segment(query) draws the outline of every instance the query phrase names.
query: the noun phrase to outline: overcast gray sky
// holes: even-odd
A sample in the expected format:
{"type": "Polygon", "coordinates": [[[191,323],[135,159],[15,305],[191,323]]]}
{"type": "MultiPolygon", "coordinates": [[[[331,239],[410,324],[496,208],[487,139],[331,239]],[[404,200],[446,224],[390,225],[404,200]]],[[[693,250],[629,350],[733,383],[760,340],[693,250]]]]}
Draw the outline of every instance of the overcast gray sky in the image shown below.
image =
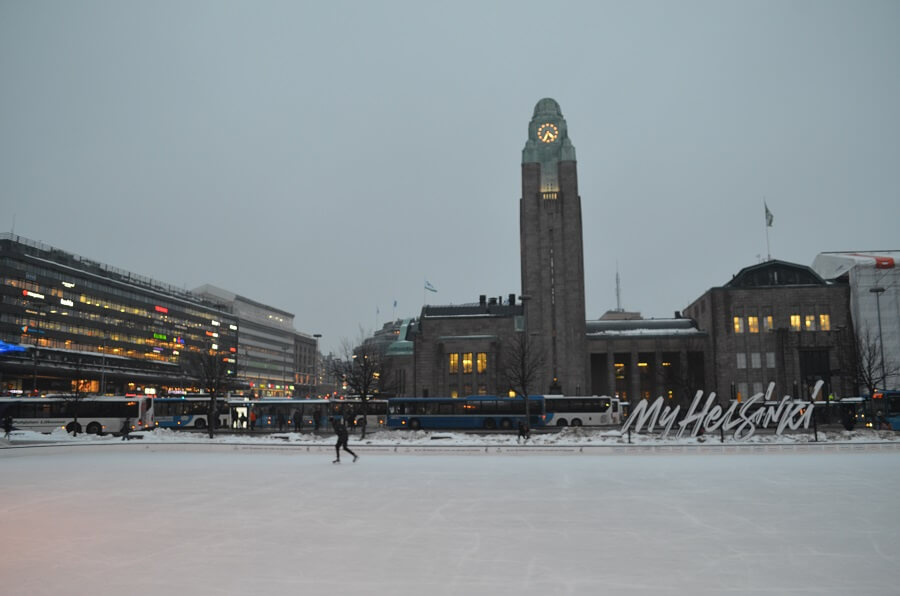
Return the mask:
{"type": "Polygon", "coordinates": [[[108,264],[190,289],[208,282],[293,313],[298,330],[321,334],[325,351],[359,335],[392,318],[418,315],[426,277],[439,291],[428,302],[457,304],[520,291],[518,208],[521,154],[535,102],[549,96],[560,102],[577,153],[584,226],[587,314],[591,319],[616,306],[615,273],[618,262],[624,308],[664,318],[767,254],[763,200],[776,217],[770,233],[772,257],[807,264],[822,250],[900,249],[900,1],[596,2],[246,2],[0,1],[0,228],[108,264]]]}

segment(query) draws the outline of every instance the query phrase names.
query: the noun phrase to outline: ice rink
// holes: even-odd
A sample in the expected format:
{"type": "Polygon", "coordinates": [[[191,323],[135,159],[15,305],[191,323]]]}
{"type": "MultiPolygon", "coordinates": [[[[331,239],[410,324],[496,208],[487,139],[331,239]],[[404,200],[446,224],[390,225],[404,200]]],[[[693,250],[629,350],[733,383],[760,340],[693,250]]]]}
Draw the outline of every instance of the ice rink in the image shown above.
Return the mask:
{"type": "Polygon", "coordinates": [[[113,444],[0,450],[0,592],[6,595],[115,594],[184,595],[274,594],[372,594],[401,595],[510,594],[895,595],[900,593],[900,452],[594,455],[490,454],[395,454],[360,450],[360,462],[333,465],[330,450],[252,449],[239,446],[143,445],[136,442],[113,444]]]}

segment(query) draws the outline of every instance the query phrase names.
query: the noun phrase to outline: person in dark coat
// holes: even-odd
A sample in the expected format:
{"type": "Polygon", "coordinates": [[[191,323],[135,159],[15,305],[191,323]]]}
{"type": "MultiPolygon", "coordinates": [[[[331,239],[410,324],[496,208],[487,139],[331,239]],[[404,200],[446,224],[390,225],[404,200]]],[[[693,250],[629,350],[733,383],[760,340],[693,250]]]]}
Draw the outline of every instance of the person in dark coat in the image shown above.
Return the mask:
{"type": "Polygon", "coordinates": [[[330,421],[337,436],[337,442],[335,446],[336,454],[336,458],[332,463],[340,463],[340,452],[341,448],[351,454],[354,462],[358,459],[358,456],[348,448],[348,444],[349,434],[345,425],[341,418],[331,417],[330,421]]]}
{"type": "Polygon", "coordinates": [[[5,433],[5,438],[9,439],[10,434],[13,429],[13,424],[11,416],[7,414],[3,419],[3,429],[5,433]]]}
{"type": "Polygon", "coordinates": [[[130,440],[130,436],[131,428],[130,418],[126,418],[121,429],[121,436],[123,441],[130,440]]]}
{"type": "Polygon", "coordinates": [[[285,416],[283,412],[278,412],[277,417],[277,421],[279,432],[283,432],[285,427],[286,421],[285,416]]]}
{"type": "Polygon", "coordinates": [[[524,422],[520,421],[518,424],[518,435],[517,440],[520,439],[527,440],[530,436],[530,430],[524,422]]]}

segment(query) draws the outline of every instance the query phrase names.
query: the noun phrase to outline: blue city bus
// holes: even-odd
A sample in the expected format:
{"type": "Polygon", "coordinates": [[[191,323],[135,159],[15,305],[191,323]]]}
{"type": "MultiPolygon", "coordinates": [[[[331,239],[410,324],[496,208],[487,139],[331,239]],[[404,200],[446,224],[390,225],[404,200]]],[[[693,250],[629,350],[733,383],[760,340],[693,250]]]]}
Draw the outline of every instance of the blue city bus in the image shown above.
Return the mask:
{"type": "MultiPolygon", "coordinates": [[[[509,397],[490,395],[474,395],[466,397],[453,398],[447,397],[408,397],[388,399],[388,428],[397,429],[458,429],[462,430],[481,429],[512,429],[525,422],[525,400],[521,397],[509,397]]],[[[544,396],[529,396],[529,414],[531,427],[541,426],[544,413],[544,396]]]]}
{"type": "Polygon", "coordinates": [[[884,431],[889,424],[890,429],[895,431],[900,430],[900,390],[886,390],[873,393],[871,408],[873,411],[873,422],[876,428],[884,431]]]}
{"type": "MultiPolygon", "coordinates": [[[[156,426],[162,428],[206,429],[208,425],[208,412],[210,400],[209,395],[194,396],[162,397],[153,398],[153,412],[156,426]]],[[[230,427],[230,414],[225,398],[217,398],[217,416],[216,427],[230,427]]]]}

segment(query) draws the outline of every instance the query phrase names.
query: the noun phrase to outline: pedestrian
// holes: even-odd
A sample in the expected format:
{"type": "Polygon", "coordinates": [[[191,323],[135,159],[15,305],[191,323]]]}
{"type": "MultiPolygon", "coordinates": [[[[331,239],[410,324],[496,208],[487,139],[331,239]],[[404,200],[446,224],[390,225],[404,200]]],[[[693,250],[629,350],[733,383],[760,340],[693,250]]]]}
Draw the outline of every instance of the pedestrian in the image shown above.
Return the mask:
{"type": "Polygon", "coordinates": [[[527,440],[530,436],[530,430],[526,424],[522,421],[519,421],[518,426],[518,432],[517,441],[520,439],[527,440]]]}
{"type": "Polygon", "coordinates": [[[314,412],[314,433],[318,433],[321,423],[321,410],[317,407],[314,412]]]}
{"type": "Polygon", "coordinates": [[[3,419],[3,427],[5,434],[5,439],[9,439],[12,429],[13,431],[13,425],[12,418],[8,413],[3,419]]]}
{"type": "Polygon", "coordinates": [[[295,432],[302,432],[302,426],[303,420],[302,407],[300,410],[296,410],[293,415],[293,420],[295,432]]]}
{"type": "Polygon", "coordinates": [[[246,428],[247,422],[247,418],[245,414],[241,413],[239,417],[239,423],[238,429],[242,429],[246,428]]]}
{"type": "Polygon", "coordinates": [[[250,429],[251,431],[255,430],[255,428],[257,417],[255,410],[251,410],[249,415],[250,429]]]}
{"type": "Polygon", "coordinates": [[[279,430],[279,432],[283,432],[284,430],[285,425],[286,421],[285,416],[283,412],[279,411],[277,415],[277,422],[279,430]]]}
{"type": "Polygon", "coordinates": [[[342,418],[331,417],[330,421],[337,436],[337,442],[335,446],[336,454],[336,458],[332,463],[340,463],[340,452],[341,448],[351,454],[354,462],[358,459],[358,456],[348,448],[348,443],[349,435],[342,418]]]}
{"type": "Polygon", "coordinates": [[[126,418],[121,429],[121,433],[122,441],[130,440],[130,436],[131,428],[130,418],[126,418]]]}
{"type": "Polygon", "coordinates": [[[367,423],[367,415],[364,413],[360,415],[359,424],[361,432],[360,439],[364,439],[366,435],[367,423]]]}

